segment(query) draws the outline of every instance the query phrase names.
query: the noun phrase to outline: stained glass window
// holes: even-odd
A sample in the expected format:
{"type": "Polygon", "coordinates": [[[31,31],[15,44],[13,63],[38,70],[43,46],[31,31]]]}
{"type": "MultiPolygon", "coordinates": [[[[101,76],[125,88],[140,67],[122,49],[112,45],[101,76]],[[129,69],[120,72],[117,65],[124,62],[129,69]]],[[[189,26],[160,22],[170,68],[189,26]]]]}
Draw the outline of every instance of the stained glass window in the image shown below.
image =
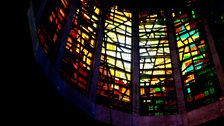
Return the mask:
{"type": "Polygon", "coordinates": [[[203,105],[213,102],[215,100],[217,92],[215,88],[218,82],[217,81],[216,73],[211,59],[208,45],[204,33],[202,25],[200,21],[200,16],[197,12],[199,11],[188,8],[184,10],[180,10],[175,13],[173,13],[176,39],[179,56],[180,66],[183,83],[185,98],[187,110],[191,110],[202,106],[203,105]]]}
{"type": "Polygon", "coordinates": [[[71,28],[66,42],[65,53],[61,69],[61,74],[62,76],[71,86],[79,88],[82,93],[87,94],[89,90],[90,79],[92,72],[95,45],[96,41],[97,31],[99,22],[99,18],[100,10],[96,3],[89,3],[85,0],[80,1],[80,6],[77,8],[73,17],[72,24],[72,28],[71,28]]]}
{"type": "Polygon", "coordinates": [[[131,31],[132,17],[131,13],[127,11],[119,11],[116,5],[111,8],[110,12],[106,14],[105,26],[102,48],[100,64],[99,75],[98,88],[97,92],[98,96],[98,103],[102,102],[107,105],[111,106],[115,108],[126,110],[130,110],[130,93],[131,71],[131,49],[132,43],[131,39],[132,35],[131,31]]]}
{"type": "Polygon", "coordinates": [[[140,106],[142,115],[167,115],[177,113],[177,103],[176,99],[174,79],[173,75],[171,55],[170,54],[169,43],[167,34],[167,30],[166,19],[164,16],[163,10],[157,14],[151,14],[147,12],[143,12],[139,14],[139,22],[140,20],[139,29],[139,42],[140,64],[140,106]]]}
{"type": "Polygon", "coordinates": [[[38,38],[39,36],[39,41],[44,50],[44,52],[48,55],[51,60],[52,60],[56,57],[54,57],[57,50],[58,44],[59,44],[63,34],[64,29],[66,24],[72,1],[73,0],[60,0],[56,1],[47,1],[46,6],[48,6],[44,12],[45,12],[39,23],[37,30],[38,38]]]}
{"type": "MultiPolygon", "coordinates": [[[[202,27],[201,12],[198,6],[197,0],[188,0],[186,7],[169,9],[163,11],[159,8],[151,10],[139,9],[134,10],[118,3],[100,3],[103,1],[91,0],[51,0],[46,2],[46,7],[41,16],[37,21],[37,35],[40,43],[45,53],[51,61],[53,67],[56,66],[56,70],[60,69],[59,74],[69,87],[76,89],[86,96],[88,100],[107,107],[124,111],[130,113],[138,113],[143,116],[150,116],[173,115],[177,114],[181,107],[186,103],[187,111],[189,111],[216,101],[220,95],[218,87],[220,85],[216,73],[212,60],[212,55],[209,49],[208,41],[205,33],[209,33],[202,27]],[[185,99],[181,102],[183,94],[185,99]],[[177,93],[182,93],[180,98],[177,93]],[[178,89],[183,87],[183,91],[178,89]],[[177,100],[180,103],[178,107],[177,100]]],[[[220,46],[216,48],[222,51],[223,32],[216,35],[220,46]]],[[[218,14],[217,21],[222,25],[224,21],[223,11],[218,14]]]]}

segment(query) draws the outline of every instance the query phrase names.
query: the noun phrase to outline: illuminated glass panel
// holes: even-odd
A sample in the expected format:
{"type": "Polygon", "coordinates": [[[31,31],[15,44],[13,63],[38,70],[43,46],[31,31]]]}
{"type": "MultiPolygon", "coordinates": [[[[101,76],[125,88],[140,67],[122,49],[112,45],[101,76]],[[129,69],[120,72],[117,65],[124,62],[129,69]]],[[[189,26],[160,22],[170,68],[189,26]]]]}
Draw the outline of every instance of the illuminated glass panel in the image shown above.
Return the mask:
{"type": "Polygon", "coordinates": [[[165,22],[166,18],[164,16],[162,11],[157,14],[150,14],[146,12],[139,13],[139,42],[140,64],[140,107],[141,107],[140,111],[142,115],[169,115],[177,113],[177,104],[175,90],[174,80],[170,52],[169,43],[167,33],[167,27],[165,22]]]}
{"type": "Polygon", "coordinates": [[[195,10],[191,9],[187,10],[181,11],[174,13],[173,12],[175,31],[177,46],[179,54],[179,58],[183,83],[183,87],[184,91],[187,110],[191,110],[213,102],[217,98],[216,94],[217,92],[215,87],[216,83],[218,83],[215,70],[211,61],[208,45],[204,35],[202,27],[200,23],[200,18],[197,14],[195,10]]]}
{"type": "Polygon", "coordinates": [[[72,22],[72,27],[67,38],[65,50],[65,54],[63,60],[63,62],[61,68],[61,74],[62,76],[70,85],[79,89],[85,94],[88,93],[90,81],[92,74],[91,72],[93,67],[94,53],[95,46],[98,26],[99,21],[99,17],[100,11],[96,3],[89,3],[86,1],[82,0],[81,5],[76,9],[72,22]]]}
{"type": "Polygon", "coordinates": [[[62,37],[63,33],[67,20],[67,19],[72,1],[73,0],[55,0],[53,1],[47,1],[47,7],[44,13],[43,12],[43,17],[41,17],[41,19],[37,28],[37,32],[39,40],[40,43],[43,48],[44,52],[48,55],[51,60],[56,57],[54,57],[57,49],[58,44],[59,44],[62,37]]]}
{"type": "Polygon", "coordinates": [[[108,14],[107,12],[105,23],[104,38],[102,46],[99,75],[98,88],[97,92],[98,96],[97,102],[108,105],[118,109],[129,110],[130,108],[130,93],[131,71],[131,48],[132,44],[131,39],[132,35],[131,34],[131,30],[132,30],[131,26],[132,21],[131,20],[132,16],[130,12],[126,11],[119,11],[116,5],[114,8],[113,6],[108,14]]]}

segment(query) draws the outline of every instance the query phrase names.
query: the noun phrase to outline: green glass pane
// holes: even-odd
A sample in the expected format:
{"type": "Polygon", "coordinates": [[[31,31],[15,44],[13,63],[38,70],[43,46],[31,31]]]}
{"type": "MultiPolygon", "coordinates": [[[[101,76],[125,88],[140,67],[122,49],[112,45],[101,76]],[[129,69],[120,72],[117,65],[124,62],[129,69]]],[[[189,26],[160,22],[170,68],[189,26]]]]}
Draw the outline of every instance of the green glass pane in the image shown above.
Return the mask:
{"type": "Polygon", "coordinates": [[[163,102],[163,100],[156,100],[156,104],[164,103],[163,102]]]}
{"type": "Polygon", "coordinates": [[[201,75],[209,72],[211,69],[207,68],[208,69],[201,70],[199,73],[198,71],[198,75],[201,75]]]}
{"type": "Polygon", "coordinates": [[[215,75],[213,71],[211,71],[211,72],[206,74],[206,78],[213,77],[215,75]]]}
{"type": "Polygon", "coordinates": [[[209,95],[209,91],[204,91],[205,96],[208,96],[209,95]]]}
{"type": "Polygon", "coordinates": [[[178,19],[174,21],[175,24],[181,22],[180,19],[178,19]]]}
{"type": "Polygon", "coordinates": [[[149,106],[148,110],[153,110],[153,106],[149,106]]]}
{"type": "Polygon", "coordinates": [[[214,88],[212,87],[210,87],[209,90],[210,94],[214,94],[215,92],[214,88]]]}
{"type": "Polygon", "coordinates": [[[200,50],[202,53],[206,51],[207,50],[207,46],[204,46],[200,48],[200,50]]]}
{"type": "Polygon", "coordinates": [[[164,114],[158,112],[154,114],[157,116],[162,115],[164,114]]]}
{"type": "Polygon", "coordinates": [[[158,92],[162,90],[159,88],[154,89],[157,91],[155,92],[158,92]]]}

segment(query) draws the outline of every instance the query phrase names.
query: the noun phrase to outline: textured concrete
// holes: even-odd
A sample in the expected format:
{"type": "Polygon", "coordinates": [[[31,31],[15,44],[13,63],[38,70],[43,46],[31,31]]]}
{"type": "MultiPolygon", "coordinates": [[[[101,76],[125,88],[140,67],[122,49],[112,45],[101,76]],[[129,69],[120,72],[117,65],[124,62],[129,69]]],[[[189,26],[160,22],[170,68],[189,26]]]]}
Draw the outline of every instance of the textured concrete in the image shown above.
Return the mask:
{"type": "Polygon", "coordinates": [[[132,119],[131,114],[124,112],[116,110],[111,110],[108,108],[104,106],[98,105],[97,104],[96,118],[97,120],[108,123],[109,124],[117,126],[132,126],[132,119]]]}
{"type": "Polygon", "coordinates": [[[202,107],[187,113],[188,121],[188,125],[191,126],[199,125],[200,124],[213,120],[222,116],[224,116],[224,98],[220,98],[220,101],[218,101],[214,103],[202,107]]]}

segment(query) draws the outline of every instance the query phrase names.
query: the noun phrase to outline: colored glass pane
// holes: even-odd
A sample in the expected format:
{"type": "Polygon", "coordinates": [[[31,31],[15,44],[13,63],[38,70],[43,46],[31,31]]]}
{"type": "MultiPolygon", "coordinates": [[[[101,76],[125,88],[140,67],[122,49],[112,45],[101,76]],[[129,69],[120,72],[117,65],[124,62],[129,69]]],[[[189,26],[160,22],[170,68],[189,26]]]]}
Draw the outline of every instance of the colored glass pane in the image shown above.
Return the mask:
{"type": "Polygon", "coordinates": [[[214,68],[210,59],[208,47],[205,40],[201,26],[199,20],[200,22],[199,16],[196,16],[196,12],[192,10],[191,13],[185,12],[184,11],[180,13],[175,13],[174,20],[175,32],[177,45],[179,54],[179,58],[181,69],[181,73],[183,80],[184,84],[184,91],[186,96],[186,102],[187,110],[191,110],[199,107],[203,105],[203,104],[207,104],[214,100],[215,96],[213,95],[215,91],[214,89],[217,77],[214,71],[214,68]],[[192,16],[194,18],[186,18],[192,16]]]}
{"type": "Polygon", "coordinates": [[[139,43],[140,65],[140,97],[141,115],[166,115],[173,114],[177,112],[176,103],[176,97],[175,92],[173,75],[172,68],[169,44],[167,33],[166,19],[162,15],[163,15],[161,11],[161,15],[156,14],[150,14],[146,12],[142,12],[139,16],[139,43]]]}
{"type": "Polygon", "coordinates": [[[46,6],[48,6],[48,8],[44,10],[44,15],[42,16],[38,26],[37,27],[37,32],[40,44],[43,48],[44,51],[51,60],[53,61],[58,48],[58,44],[59,44],[63,34],[65,25],[66,25],[67,18],[69,14],[69,10],[72,3],[72,0],[62,0],[60,1],[47,1],[46,6]]]}
{"type": "Polygon", "coordinates": [[[105,25],[104,36],[102,47],[100,64],[99,77],[98,88],[97,92],[98,96],[97,103],[103,102],[107,102],[109,106],[113,106],[114,108],[121,109],[125,110],[130,112],[130,96],[131,68],[131,48],[132,44],[131,39],[132,33],[132,19],[131,21],[132,16],[130,12],[126,11],[119,11],[116,5],[115,7],[111,7],[110,13],[106,15],[105,25]]]}
{"type": "Polygon", "coordinates": [[[72,22],[72,26],[69,32],[69,34],[67,38],[65,49],[65,55],[64,55],[60,73],[63,78],[69,85],[78,89],[84,94],[87,94],[89,90],[90,78],[92,75],[93,62],[95,45],[96,41],[97,31],[99,20],[100,9],[96,6],[96,3],[91,3],[93,7],[92,9],[88,9],[89,4],[85,1],[80,1],[81,6],[78,8],[76,8],[73,18],[72,22]]]}

